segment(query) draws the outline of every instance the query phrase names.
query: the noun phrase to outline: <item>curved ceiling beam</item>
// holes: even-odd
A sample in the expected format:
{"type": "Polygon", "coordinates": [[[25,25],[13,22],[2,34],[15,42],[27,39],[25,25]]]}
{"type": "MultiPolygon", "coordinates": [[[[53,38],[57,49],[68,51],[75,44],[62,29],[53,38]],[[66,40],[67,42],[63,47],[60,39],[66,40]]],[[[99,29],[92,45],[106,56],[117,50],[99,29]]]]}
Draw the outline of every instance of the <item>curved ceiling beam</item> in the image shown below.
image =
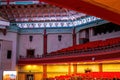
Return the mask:
{"type": "MultiPolygon", "coordinates": [[[[104,3],[102,6],[94,4],[93,2],[92,4],[90,0],[39,0],[45,2],[46,2],[50,4],[56,5],[62,7],[63,7],[74,10],[80,12],[85,13],[89,15],[91,15],[102,18],[102,19],[107,20],[120,25],[120,19],[119,21],[120,16],[119,12],[110,10],[110,9],[103,7],[104,3]]],[[[111,5],[110,5],[111,7],[113,6],[111,5]]],[[[117,1],[120,2],[119,0],[117,1]]]]}

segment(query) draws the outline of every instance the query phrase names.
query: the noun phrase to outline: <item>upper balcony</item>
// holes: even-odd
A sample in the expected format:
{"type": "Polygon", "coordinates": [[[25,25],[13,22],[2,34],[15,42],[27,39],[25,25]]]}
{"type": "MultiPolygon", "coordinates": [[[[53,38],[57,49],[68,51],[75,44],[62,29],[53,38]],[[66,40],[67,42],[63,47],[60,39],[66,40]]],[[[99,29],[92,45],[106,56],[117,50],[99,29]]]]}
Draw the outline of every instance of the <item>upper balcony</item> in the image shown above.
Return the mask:
{"type": "Polygon", "coordinates": [[[37,55],[33,57],[29,58],[31,57],[27,57],[21,56],[20,57],[18,61],[18,65],[33,64],[43,64],[58,63],[65,63],[80,62],[96,62],[100,61],[98,62],[113,60],[120,60],[120,38],[114,38],[112,39],[108,39],[104,41],[100,40],[102,41],[95,41],[87,43],[74,46],[68,48],[64,48],[64,49],[53,52],[46,55],[37,55]]]}

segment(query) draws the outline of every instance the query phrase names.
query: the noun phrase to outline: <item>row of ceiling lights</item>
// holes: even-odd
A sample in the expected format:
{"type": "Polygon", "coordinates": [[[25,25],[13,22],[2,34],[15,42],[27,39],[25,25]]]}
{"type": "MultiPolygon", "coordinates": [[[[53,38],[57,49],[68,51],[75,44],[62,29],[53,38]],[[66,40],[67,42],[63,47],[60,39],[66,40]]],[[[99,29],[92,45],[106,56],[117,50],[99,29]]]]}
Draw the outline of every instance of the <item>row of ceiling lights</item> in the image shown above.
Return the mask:
{"type": "Polygon", "coordinates": [[[84,24],[94,21],[99,20],[101,19],[96,17],[91,16],[90,17],[86,17],[86,18],[73,21],[61,22],[36,22],[32,23],[34,22],[22,23],[16,23],[18,27],[23,28],[31,28],[44,27],[70,27],[84,24]]]}

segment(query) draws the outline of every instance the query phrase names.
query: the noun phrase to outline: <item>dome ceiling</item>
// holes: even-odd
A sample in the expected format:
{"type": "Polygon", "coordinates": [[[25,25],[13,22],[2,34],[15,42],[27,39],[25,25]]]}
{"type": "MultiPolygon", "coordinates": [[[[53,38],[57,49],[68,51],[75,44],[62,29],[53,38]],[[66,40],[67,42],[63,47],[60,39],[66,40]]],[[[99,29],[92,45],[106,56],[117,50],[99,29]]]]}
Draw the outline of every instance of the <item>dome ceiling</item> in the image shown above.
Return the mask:
{"type": "Polygon", "coordinates": [[[11,22],[38,22],[36,21],[42,22],[49,21],[47,22],[52,21],[62,21],[73,20],[86,16],[86,14],[80,13],[70,10],[66,9],[67,8],[62,8],[50,5],[45,3],[40,3],[42,4],[36,4],[22,5],[23,4],[19,5],[1,5],[0,8],[0,12],[1,16],[7,20],[9,20],[11,22]]]}
{"type": "MultiPolygon", "coordinates": [[[[0,1],[2,3],[0,4],[0,15],[3,18],[11,22],[11,23],[16,23],[18,25],[18,27],[21,27],[21,28],[27,28],[30,27],[31,29],[32,27],[43,27],[46,26],[46,27],[56,27],[57,26],[57,27],[61,27],[62,26],[62,27],[67,27],[68,26],[70,27],[70,26],[75,26],[78,25],[93,21],[101,18],[96,18],[96,17],[89,17],[88,15],[84,14],[83,13],[80,13],[80,11],[79,10],[76,10],[78,7],[77,7],[79,3],[79,1],[78,1],[78,4],[76,3],[76,1],[75,2],[71,1],[69,3],[63,2],[63,1],[60,2],[60,1],[57,1],[56,2],[53,0],[50,1],[49,0],[2,0],[0,1]],[[66,7],[66,6],[68,6],[68,4],[70,4],[69,6],[73,8],[68,8],[68,7],[66,7]],[[63,8],[64,6],[63,5],[66,5],[65,8],[63,8]],[[71,5],[71,4],[76,4],[76,5],[71,5]],[[41,1],[45,1],[45,2],[41,2],[41,1]],[[76,9],[74,9],[74,7],[76,7],[76,9]],[[31,22],[35,22],[35,23],[31,23],[31,22]],[[45,2],[48,2],[48,3],[45,3],[45,2]],[[59,7],[57,5],[60,5],[59,7]],[[70,9],[73,9],[73,10],[70,10],[70,9]],[[73,11],[73,10],[76,10],[76,11],[73,11]],[[54,7],[53,5],[55,5],[54,7]],[[67,10],[66,8],[68,8],[67,10]],[[77,11],[79,11],[78,13],[77,11]],[[62,3],[65,3],[65,4],[62,3]],[[86,18],[84,19],[84,18],[86,18]],[[61,6],[61,7],[60,7],[61,6]]],[[[85,9],[85,8],[82,8],[85,9]]],[[[67,1],[67,0],[66,0],[67,1]]],[[[88,9],[89,10],[89,9],[88,9]]],[[[82,10],[81,10],[82,11],[82,10]]],[[[83,11],[84,12],[84,11],[83,11]]]]}
{"type": "MultiPolygon", "coordinates": [[[[87,15],[91,15],[102,18],[103,19],[113,22],[117,24],[120,24],[120,21],[118,17],[120,17],[120,0],[0,0],[1,3],[0,4],[3,5],[10,5],[8,4],[12,5],[11,4],[17,5],[15,4],[25,4],[23,5],[30,4],[39,4],[43,3],[44,5],[44,2],[54,5],[55,5],[69,9],[84,13],[89,14],[87,15]]],[[[8,17],[6,17],[6,13],[8,12],[6,12],[4,17],[10,20],[11,21],[23,21],[19,19],[16,20],[12,18],[11,20],[8,15],[8,17]]],[[[69,10],[66,11],[65,9],[65,13],[66,12],[67,12],[67,16],[70,16],[68,15],[69,11],[69,10]]],[[[30,13],[28,13],[32,15],[29,15],[33,17],[35,15],[30,13]]],[[[63,17],[65,15],[59,14],[63,17]]],[[[22,14],[21,12],[20,16],[20,18],[22,14]]],[[[37,11],[33,10],[34,11],[37,13],[37,11]]],[[[18,14],[19,17],[19,13],[15,13],[18,14]]],[[[14,14],[13,17],[15,16],[14,14]]],[[[23,11],[25,11],[24,9],[23,11]]],[[[12,12],[11,14],[13,14],[12,12]]],[[[58,13],[57,15],[59,15],[58,13]]],[[[62,10],[64,11],[63,9],[62,10]]],[[[70,14],[71,16],[71,13],[70,14]]]]}

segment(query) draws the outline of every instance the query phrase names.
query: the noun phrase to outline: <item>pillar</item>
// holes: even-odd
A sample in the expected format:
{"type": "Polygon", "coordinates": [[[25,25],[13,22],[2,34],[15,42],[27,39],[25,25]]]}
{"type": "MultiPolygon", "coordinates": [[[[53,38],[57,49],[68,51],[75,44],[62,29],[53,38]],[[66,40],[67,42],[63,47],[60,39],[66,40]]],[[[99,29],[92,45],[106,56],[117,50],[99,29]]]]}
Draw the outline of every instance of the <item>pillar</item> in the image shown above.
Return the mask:
{"type": "Polygon", "coordinates": [[[100,63],[99,66],[99,72],[102,72],[103,71],[102,67],[102,63],[100,63]]]}
{"type": "Polygon", "coordinates": [[[68,73],[70,76],[71,72],[71,64],[68,64],[68,73]]]}
{"type": "Polygon", "coordinates": [[[74,72],[73,71],[74,74],[77,73],[77,64],[73,64],[73,68],[74,72]]]}
{"type": "Polygon", "coordinates": [[[89,28],[89,37],[93,36],[93,28],[91,28],[93,27],[89,28]]]}
{"type": "Polygon", "coordinates": [[[43,77],[44,79],[47,78],[47,65],[45,63],[43,66],[43,77]]]}
{"type": "Polygon", "coordinates": [[[47,53],[47,38],[46,29],[44,29],[44,38],[43,42],[44,42],[43,47],[44,51],[43,49],[43,55],[46,55],[47,53]]]}
{"type": "Polygon", "coordinates": [[[0,70],[0,80],[4,80],[2,79],[3,77],[3,72],[4,71],[0,70]]]}
{"type": "Polygon", "coordinates": [[[73,28],[73,46],[77,45],[76,44],[76,37],[75,28],[73,28]]]}

